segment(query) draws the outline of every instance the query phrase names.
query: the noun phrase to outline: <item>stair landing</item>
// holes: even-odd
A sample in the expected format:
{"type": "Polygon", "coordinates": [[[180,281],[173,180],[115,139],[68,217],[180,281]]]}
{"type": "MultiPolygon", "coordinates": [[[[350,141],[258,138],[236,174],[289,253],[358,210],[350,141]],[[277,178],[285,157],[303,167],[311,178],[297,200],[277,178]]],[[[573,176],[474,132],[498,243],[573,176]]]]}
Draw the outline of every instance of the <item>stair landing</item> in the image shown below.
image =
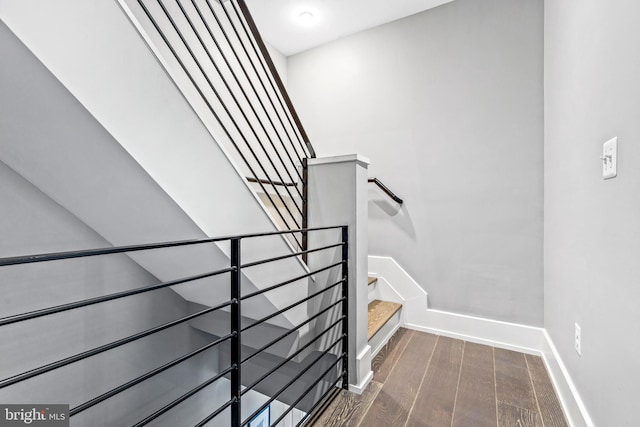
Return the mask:
{"type": "Polygon", "coordinates": [[[401,304],[392,302],[377,300],[373,300],[368,306],[368,339],[370,340],[401,308],[401,304]]]}
{"type": "Polygon", "coordinates": [[[317,419],[309,423],[310,427],[372,426],[416,426],[429,425],[474,427],[487,426],[542,426],[569,427],[543,361],[540,357],[505,350],[401,328],[372,362],[373,380],[361,395],[343,391],[317,419]],[[528,406],[525,408],[516,406],[514,402],[528,406]]]}

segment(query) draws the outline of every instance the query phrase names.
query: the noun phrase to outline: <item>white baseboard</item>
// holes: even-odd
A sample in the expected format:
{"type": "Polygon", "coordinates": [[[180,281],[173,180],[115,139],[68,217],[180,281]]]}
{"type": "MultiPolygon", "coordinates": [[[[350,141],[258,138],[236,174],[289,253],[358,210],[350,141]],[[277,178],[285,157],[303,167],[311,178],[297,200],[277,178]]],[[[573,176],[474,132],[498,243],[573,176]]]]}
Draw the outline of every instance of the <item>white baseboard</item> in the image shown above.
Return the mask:
{"type": "Polygon", "coordinates": [[[405,323],[405,327],[422,331],[506,349],[532,354],[539,354],[544,340],[543,329],[529,326],[452,313],[438,310],[426,309],[417,323],[405,323]]]}
{"type": "Polygon", "coordinates": [[[349,384],[349,391],[358,394],[362,394],[371,381],[373,377],[373,371],[370,371],[368,375],[358,384],[349,384]]]}
{"type": "Polygon", "coordinates": [[[378,281],[380,286],[391,286],[390,291],[398,295],[402,303],[410,307],[402,307],[405,312],[403,326],[407,328],[436,334],[492,346],[542,356],[568,420],[572,427],[595,427],[581,398],[557,350],[545,329],[541,328],[430,309],[422,305],[422,298],[417,298],[420,292],[414,288],[419,285],[391,258],[369,256],[370,276],[386,279],[378,281]]]}
{"type": "Polygon", "coordinates": [[[571,426],[578,427],[596,427],[590,416],[585,405],[562,360],[556,348],[546,330],[544,330],[545,342],[545,347],[540,351],[559,398],[563,404],[563,408],[571,426]]]}
{"type": "Polygon", "coordinates": [[[557,394],[569,423],[572,427],[595,427],[581,398],[558,352],[545,329],[451,313],[435,310],[426,310],[424,318],[424,324],[404,324],[406,328],[422,331],[492,346],[542,356],[557,394]]]}
{"type": "MultiPolygon", "coordinates": [[[[355,376],[356,384],[349,384],[349,390],[357,394],[362,394],[372,379],[373,377],[373,372],[371,369],[372,354],[371,353],[371,347],[367,344],[356,357],[355,366],[356,371],[355,376]]],[[[354,376],[350,374],[351,381],[353,382],[354,376]]]]}

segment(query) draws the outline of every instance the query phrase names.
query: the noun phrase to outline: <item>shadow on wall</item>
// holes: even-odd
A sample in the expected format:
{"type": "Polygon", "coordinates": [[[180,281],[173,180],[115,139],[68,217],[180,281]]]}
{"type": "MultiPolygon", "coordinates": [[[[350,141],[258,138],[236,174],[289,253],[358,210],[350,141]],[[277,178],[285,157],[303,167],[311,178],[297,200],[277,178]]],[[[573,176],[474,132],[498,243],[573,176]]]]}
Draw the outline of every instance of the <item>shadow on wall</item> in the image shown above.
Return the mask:
{"type": "Polygon", "coordinates": [[[413,222],[406,205],[406,203],[400,204],[396,203],[387,197],[375,196],[371,196],[372,192],[370,190],[369,209],[369,219],[373,221],[391,221],[407,236],[413,239],[417,238],[413,222]]]}

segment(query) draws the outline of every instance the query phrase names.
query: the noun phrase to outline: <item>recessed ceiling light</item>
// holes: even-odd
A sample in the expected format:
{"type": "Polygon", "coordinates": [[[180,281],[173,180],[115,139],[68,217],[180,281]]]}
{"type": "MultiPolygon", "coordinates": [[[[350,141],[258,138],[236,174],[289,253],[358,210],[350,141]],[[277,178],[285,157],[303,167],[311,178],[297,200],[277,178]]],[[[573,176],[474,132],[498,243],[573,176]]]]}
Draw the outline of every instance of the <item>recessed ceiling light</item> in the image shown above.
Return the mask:
{"type": "Polygon", "coordinates": [[[293,16],[295,20],[299,25],[307,27],[311,26],[316,24],[318,20],[318,15],[315,10],[305,9],[298,9],[293,16]]]}
{"type": "Polygon", "coordinates": [[[312,12],[308,11],[304,11],[300,13],[298,17],[302,22],[307,23],[311,22],[314,18],[314,16],[312,12]]]}

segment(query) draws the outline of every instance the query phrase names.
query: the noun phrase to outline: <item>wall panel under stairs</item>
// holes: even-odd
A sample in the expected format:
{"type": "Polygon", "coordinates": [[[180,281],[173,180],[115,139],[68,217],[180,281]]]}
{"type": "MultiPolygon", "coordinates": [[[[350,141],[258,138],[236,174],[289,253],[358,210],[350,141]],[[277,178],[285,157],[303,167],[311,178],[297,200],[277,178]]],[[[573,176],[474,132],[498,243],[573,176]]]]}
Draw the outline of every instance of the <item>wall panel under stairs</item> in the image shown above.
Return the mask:
{"type": "MultiPolygon", "coordinates": [[[[189,305],[170,288],[1,327],[0,380],[7,378],[189,314],[189,305]]],[[[212,337],[183,324],[146,338],[5,388],[0,389],[0,401],[5,403],[48,402],[67,403],[74,407],[180,356],[205,345],[212,337]]],[[[158,280],[125,255],[120,254],[88,259],[78,259],[0,268],[2,291],[0,298],[0,318],[157,283],[158,280]]],[[[23,254],[109,246],[105,239],[5,164],[0,161],[0,257],[23,254]]],[[[169,370],[95,407],[88,409],[74,418],[74,425],[108,426],[113,425],[129,425],[143,418],[164,403],[216,373],[218,368],[217,350],[211,350],[175,369],[169,370]]]]}
{"type": "MultiPolygon", "coordinates": [[[[68,0],[53,2],[34,0],[15,2],[0,0],[0,18],[37,58],[30,57],[2,24],[4,57],[12,58],[3,69],[3,139],[2,160],[115,245],[276,230],[275,225],[263,205],[166,73],[116,2],[111,0],[82,1],[68,0]],[[53,114],[46,119],[42,113],[53,114]]],[[[227,246],[204,249],[194,256],[149,258],[134,256],[137,262],[161,280],[171,279],[173,274],[188,275],[216,264],[228,265],[227,246]]],[[[245,270],[248,292],[254,284],[265,286],[305,273],[305,268],[296,258],[279,263],[277,271],[271,266],[245,270]]],[[[301,298],[307,293],[307,281],[300,281],[292,286],[269,293],[267,297],[253,301],[257,315],[270,313],[273,307],[284,306],[291,296],[301,298]]],[[[290,253],[291,247],[285,239],[278,237],[256,241],[243,249],[243,258],[248,261],[264,253],[276,255],[290,253]]],[[[187,300],[210,305],[217,301],[211,297],[210,284],[194,285],[176,290],[187,300]]],[[[306,314],[303,306],[283,314],[275,322],[289,327],[306,314]]]]}

